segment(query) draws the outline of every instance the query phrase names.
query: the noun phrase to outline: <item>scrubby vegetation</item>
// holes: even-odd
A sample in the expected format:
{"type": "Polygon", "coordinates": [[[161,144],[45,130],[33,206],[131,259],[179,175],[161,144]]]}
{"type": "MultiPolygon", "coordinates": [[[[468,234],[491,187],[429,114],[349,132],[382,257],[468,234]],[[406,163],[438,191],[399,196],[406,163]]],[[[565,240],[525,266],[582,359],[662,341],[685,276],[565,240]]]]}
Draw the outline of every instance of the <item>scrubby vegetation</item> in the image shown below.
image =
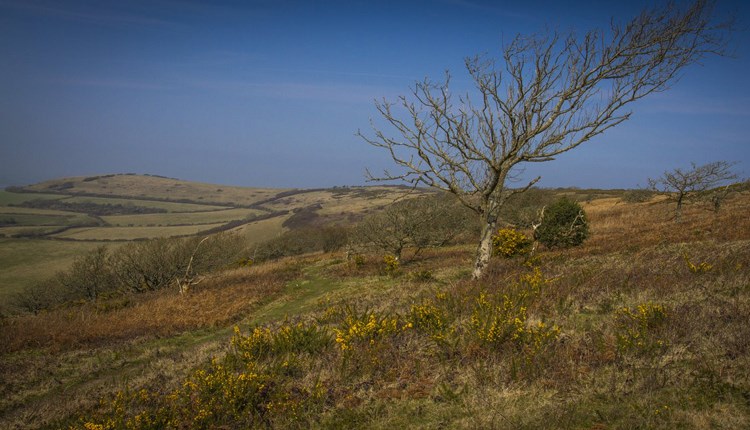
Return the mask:
{"type": "Polygon", "coordinates": [[[382,211],[368,216],[355,228],[350,242],[357,249],[373,249],[393,255],[398,261],[405,249],[410,249],[416,255],[426,248],[444,246],[456,238],[470,234],[471,230],[478,230],[478,222],[474,225],[474,215],[450,196],[444,195],[421,197],[399,201],[389,206],[382,211]]]}
{"type": "Polygon", "coordinates": [[[126,244],[112,251],[104,245],[74,260],[70,268],[17,294],[15,300],[18,307],[35,313],[80,300],[91,301],[101,298],[115,298],[131,293],[141,293],[175,286],[178,281],[188,281],[198,276],[210,273],[222,268],[227,268],[242,260],[244,248],[241,238],[235,235],[221,234],[205,238],[163,238],[126,244]]]}
{"type": "Polygon", "coordinates": [[[539,225],[534,231],[534,238],[549,248],[566,248],[580,245],[587,239],[589,232],[589,227],[585,212],[580,204],[564,197],[545,208],[539,225]]]}
{"type": "MultiPolygon", "coordinates": [[[[574,248],[538,248],[533,258],[495,258],[480,281],[469,276],[474,246],[459,243],[426,249],[410,260],[385,259],[381,249],[347,255],[345,246],[326,253],[319,251],[264,261],[241,258],[233,269],[220,264],[194,270],[205,278],[181,295],[174,287],[108,297],[100,293],[83,303],[2,319],[2,377],[0,422],[5,427],[96,428],[551,428],[742,428],[750,426],[750,327],[750,245],[749,194],[732,195],[719,214],[687,206],[680,225],[664,216],[674,209],[667,201],[621,204],[618,197],[583,203],[589,225],[589,239],[574,248]]],[[[496,253],[527,256],[529,230],[504,229],[496,233],[496,253]]],[[[125,247],[110,251],[98,249],[78,263],[83,269],[125,247]]]]}

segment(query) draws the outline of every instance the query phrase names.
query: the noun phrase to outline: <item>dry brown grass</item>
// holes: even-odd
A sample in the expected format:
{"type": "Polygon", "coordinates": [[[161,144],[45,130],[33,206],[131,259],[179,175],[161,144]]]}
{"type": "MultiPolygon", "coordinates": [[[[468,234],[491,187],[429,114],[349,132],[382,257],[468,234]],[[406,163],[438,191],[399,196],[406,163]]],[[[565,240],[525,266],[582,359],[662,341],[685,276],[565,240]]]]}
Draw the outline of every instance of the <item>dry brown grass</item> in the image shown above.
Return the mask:
{"type": "Polygon", "coordinates": [[[674,219],[674,203],[658,199],[645,203],[627,204],[618,199],[606,199],[598,200],[584,206],[591,224],[591,238],[575,251],[580,254],[595,254],[633,250],[664,243],[684,243],[711,240],[722,242],[736,240],[750,239],[750,219],[747,215],[750,211],[750,194],[743,193],[728,200],[719,212],[715,213],[704,205],[695,204],[686,206],[680,220],[674,219]]]}
{"type": "MultiPolygon", "coordinates": [[[[395,337],[368,355],[342,360],[339,349],[302,357],[298,377],[304,387],[322,380],[328,391],[323,415],[305,417],[318,427],[421,428],[746,428],[750,423],[748,403],[750,372],[750,245],[749,194],[732,198],[718,215],[697,206],[687,208],[680,223],[671,218],[672,206],[664,202],[625,204],[613,199],[594,201],[587,205],[593,235],[582,247],[565,250],[539,250],[541,271],[551,280],[528,306],[530,321],[542,320],[561,327],[561,337],[531,365],[519,368],[519,350],[486,351],[465,342],[441,346],[412,331],[395,337]],[[657,350],[624,350],[618,346],[618,309],[648,302],[658,303],[667,309],[667,323],[647,333],[664,341],[665,347],[657,350]],[[695,273],[684,257],[694,264],[707,263],[711,269],[695,273]]],[[[318,255],[219,274],[181,298],[171,291],[145,296],[123,308],[107,311],[83,308],[89,317],[66,322],[63,309],[53,321],[50,314],[36,317],[45,324],[20,319],[11,324],[17,331],[0,341],[22,335],[21,322],[34,327],[27,339],[51,334],[59,340],[46,344],[64,358],[43,358],[21,343],[0,367],[0,373],[10,384],[1,392],[17,405],[54,390],[56,377],[66,386],[66,372],[58,368],[80,359],[80,367],[98,373],[133,360],[110,353],[121,345],[138,343],[142,359],[157,362],[154,368],[133,367],[140,377],[130,387],[174,385],[187,368],[212,353],[222,353],[220,342],[201,343],[202,353],[188,348],[147,345],[156,335],[165,336],[198,327],[227,325],[293,278],[314,284],[311,288],[289,289],[278,301],[288,305],[271,324],[278,324],[288,309],[314,322],[329,305],[349,304],[391,315],[405,315],[411,306],[440,292],[455,298],[457,321],[469,319],[479,290],[501,293],[529,270],[518,260],[494,259],[482,281],[469,280],[474,245],[423,251],[419,257],[403,264],[395,276],[384,275],[382,256],[371,255],[359,266],[345,260],[344,255],[318,255]],[[295,305],[295,293],[310,295],[295,305]],[[68,324],[58,332],[55,324],[68,324]],[[172,328],[159,333],[162,324],[172,328]],[[79,338],[72,334],[78,323],[79,338]]],[[[70,401],[56,410],[53,401],[39,402],[39,413],[47,416],[94,407],[85,394],[106,391],[99,376],[85,388],[71,390],[70,401]]],[[[24,406],[1,424],[33,419],[34,408],[24,406]]],[[[466,324],[456,334],[466,335],[466,324]]]]}
{"type": "Polygon", "coordinates": [[[239,269],[222,273],[206,279],[186,294],[179,294],[177,288],[87,305],[49,311],[38,315],[25,315],[7,319],[0,335],[0,350],[5,353],[32,347],[63,350],[143,337],[169,336],[184,331],[207,327],[222,326],[241,318],[256,305],[279,293],[285,285],[297,272],[297,268],[287,261],[245,269],[239,269]]]}

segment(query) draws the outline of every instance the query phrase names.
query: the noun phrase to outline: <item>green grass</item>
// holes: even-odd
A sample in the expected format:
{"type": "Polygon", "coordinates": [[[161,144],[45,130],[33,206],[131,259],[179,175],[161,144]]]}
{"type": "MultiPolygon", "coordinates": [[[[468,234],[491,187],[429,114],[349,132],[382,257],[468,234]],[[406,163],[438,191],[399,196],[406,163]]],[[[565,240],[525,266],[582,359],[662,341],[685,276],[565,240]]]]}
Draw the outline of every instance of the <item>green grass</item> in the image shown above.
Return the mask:
{"type": "MultiPolygon", "coordinates": [[[[135,395],[143,387],[164,403],[134,402],[130,417],[146,409],[158,415],[164,411],[154,405],[170,404],[168,393],[197,380],[186,375],[208,375],[202,381],[222,383],[215,364],[234,367],[235,374],[251,370],[270,376],[257,410],[271,428],[403,428],[590,429],[749,428],[750,310],[750,223],[746,216],[750,199],[743,197],[719,215],[695,210],[679,225],[661,218],[667,206],[604,203],[586,206],[591,216],[592,237],[580,247],[566,250],[539,250],[541,273],[547,281],[537,290],[519,290],[522,278],[533,273],[520,259],[494,259],[482,281],[469,281],[473,245],[425,251],[418,259],[403,264],[394,276],[383,276],[383,261],[373,254],[358,266],[339,255],[313,255],[241,268],[219,274],[182,296],[171,290],[157,293],[167,304],[194,298],[197,310],[206,300],[200,290],[220,292],[257,282],[295,267],[294,271],[253,307],[201,329],[155,338],[118,339],[114,334],[108,344],[88,343],[62,351],[28,349],[2,357],[6,384],[0,390],[0,425],[37,427],[43,421],[53,428],[67,428],[71,421],[55,422],[79,411],[95,422],[106,422],[96,414],[98,400],[126,387],[135,395]],[[246,357],[229,344],[233,325],[238,324],[244,334],[259,323],[275,333],[291,333],[298,322],[330,331],[329,347],[312,352],[246,357]],[[533,340],[492,342],[478,338],[474,318],[483,293],[497,304],[523,301],[524,311],[509,315],[526,320],[526,337],[539,322],[560,326],[559,336],[537,351],[533,340]],[[340,311],[355,308],[355,319],[365,315],[411,318],[414,305],[439,307],[447,333],[441,341],[418,325],[373,336],[345,352],[334,339],[352,315],[340,311]],[[665,307],[664,320],[637,316],[648,302],[665,307]],[[703,263],[707,270],[690,269],[703,263]],[[309,388],[323,387],[316,395],[309,388]]],[[[191,402],[213,401],[211,411],[222,410],[228,400],[259,401],[230,385],[206,385],[209,389],[183,398],[189,414],[200,412],[191,402]]],[[[54,313],[86,324],[84,308],[75,307],[29,318],[40,321],[54,313]]],[[[248,428],[219,419],[214,428],[248,428]]],[[[250,294],[228,294],[226,304],[247,298],[250,294]]],[[[170,319],[180,317],[149,305],[148,314],[161,312],[170,319]]],[[[182,415],[185,428],[195,427],[192,415],[182,415]]],[[[120,321],[130,307],[110,315],[120,321]]],[[[310,338],[288,337],[303,344],[310,338]]]]}
{"type": "Polygon", "coordinates": [[[86,223],[97,222],[93,219],[81,214],[53,215],[40,213],[39,214],[29,213],[4,213],[0,209],[0,223],[4,223],[13,222],[8,226],[67,226],[78,225],[86,223]]]}
{"type": "Polygon", "coordinates": [[[254,313],[251,323],[260,324],[276,320],[282,320],[288,317],[301,315],[316,310],[323,298],[333,293],[351,293],[352,286],[346,283],[319,276],[317,268],[311,266],[303,277],[288,283],[282,295],[259,309],[254,313]]]}
{"type": "Polygon", "coordinates": [[[38,238],[52,234],[66,228],[66,226],[56,225],[34,225],[31,226],[0,227],[0,237],[15,238],[38,238]]]}
{"type": "Polygon", "coordinates": [[[16,207],[0,207],[0,213],[12,216],[16,214],[48,215],[66,216],[70,216],[75,215],[81,216],[82,214],[76,212],[57,210],[36,208],[16,207]]]}
{"type": "Polygon", "coordinates": [[[67,242],[38,239],[16,239],[0,238],[0,288],[0,305],[6,304],[13,294],[20,291],[36,282],[49,278],[57,272],[68,268],[76,256],[82,255],[100,245],[96,243],[80,242],[67,242]]]}
{"type": "Polygon", "coordinates": [[[289,218],[290,215],[285,215],[259,221],[251,222],[231,230],[241,235],[247,240],[249,244],[257,244],[281,235],[286,230],[282,225],[285,220],[289,218]]]}
{"type": "Polygon", "coordinates": [[[159,209],[163,209],[171,213],[200,212],[224,210],[228,207],[188,203],[170,202],[151,200],[116,198],[74,196],[66,199],[67,202],[76,203],[91,203],[105,205],[131,205],[135,206],[159,209]]]}
{"type": "Polygon", "coordinates": [[[216,223],[212,224],[208,224],[181,226],[156,226],[150,227],[146,226],[130,227],[90,227],[74,228],[58,234],[55,234],[54,237],[80,241],[125,241],[163,237],[168,237],[194,235],[204,231],[224,225],[224,223],[216,223]]]}
{"type": "Polygon", "coordinates": [[[226,209],[206,212],[169,213],[130,215],[125,215],[103,216],[102,219],[109,224],[113,226],[167,226],[197,224],[213,224],[245,219],[263,213],[262,211],[251,209],[226,209]]]}
{"type": "Polygon", "coordinates": [[[13,193],[2,190],[0,190],[0,206],[16,205],[28,201],[40,199],[60,199],[66,197],[63,195],[50,194],[34,193],[13,193]]]}

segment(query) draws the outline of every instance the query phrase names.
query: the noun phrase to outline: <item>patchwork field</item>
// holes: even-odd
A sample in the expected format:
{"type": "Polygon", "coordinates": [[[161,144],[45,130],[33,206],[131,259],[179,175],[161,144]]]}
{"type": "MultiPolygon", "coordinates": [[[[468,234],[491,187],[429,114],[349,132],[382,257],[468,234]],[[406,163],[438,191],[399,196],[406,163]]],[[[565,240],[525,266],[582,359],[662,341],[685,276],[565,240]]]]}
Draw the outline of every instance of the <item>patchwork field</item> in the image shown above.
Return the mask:
{"type": "MultiPolygon", "coordinates": [[[[347,259],[344,251],[311,254],[214,272],[183,295],[173,288],[88,302],[80,305],[6,318],[0,336],[0,428],[100,428],[113,423],[114,428],[164,427],[187,428],[396,428],[593,429],[746,428],[750,427],[749,376],[750,327],[750,193],[736,193],[717,213],[695,204],[686,208],[680,221],[675,221],[673,202],[657,199],[633,204],[603,192],[583,203],[591,227],[590,237],[580,246],[568,249],[539,248],[534,258],[493,258],[484,279],[470,280],[474,244],[469,243],[437,248],[390,268],[378,253],[347,259]]],[[[99,242],[2,239],[0,258],[18,263],[34,258],[34,250],[69,256],[63,245],[96,246],[99,242]]],[[[278,235],[295,211],[233,228],[246,237],[278,235]]],[[[327,204],[320,200],[304,200],[306,204],[327,204]]]]}
{"type": "Polygon", "coordinates": [[[117,198],[93,197],[79,196],[75,196],[65,197],[65,201],[73,203],[92,203],[102,205],[113,205],[136,206],[157,209],[162,209],[167,212],[185,213],[210,211],[219,210],[224,210],[232,206],[215,206],[203,204],[183,203],[167,201],[117,198]]]}
{"type": "Polygon", "coordinates": [[[189,236],[205,231],[223,226],[223,223],[215,223],[213,224],[183,225],[173,226],[162,226],[146,227],[142,226],[124,227],[93,227],[73,228],[61,233],[54,234],[51,238],[81,241],[127,241],[163,237],[189,236]]]}
{"type": "Polygon", "coordinates": [[[151,214],[102,216],[102,220],[108,225],[115,226],[169,226],[192,225],[224,223],[236,220],[250,219],[266,212],[255,209],[222,209],[205,212],[175,212],[151,214]]]}
{"type": "Polygon", "coordinates": [[[0,192],[0,309],[9,297],[67,267],[76,257],[101,245],[113,246],[123,242],[164,237],[181,237],[220,231],[232,231],[241,235],[249,246],[274,238],[288,230],[283,224],[294,216],[296,227],[326,222],[349,223],[410,193],[406,190],[394,187],[338,188],[323,190],[262,189],[202,184],[161,177],[125,174],[59,179],[0,192]]]}

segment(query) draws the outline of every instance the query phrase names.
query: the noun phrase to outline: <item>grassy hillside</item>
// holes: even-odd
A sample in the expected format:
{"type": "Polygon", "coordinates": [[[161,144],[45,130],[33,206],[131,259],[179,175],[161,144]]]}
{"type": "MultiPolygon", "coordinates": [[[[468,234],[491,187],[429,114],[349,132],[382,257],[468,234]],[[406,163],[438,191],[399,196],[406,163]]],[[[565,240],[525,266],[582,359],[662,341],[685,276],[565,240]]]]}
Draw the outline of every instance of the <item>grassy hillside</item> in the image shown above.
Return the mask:
{"type": "MultiPolygon", "coordinates": [[[[0,363],[0,427],[19,428],[150,428],[498,428],[587,428],[610,429],[657,428],[750,428],[750,260],[750,192],[731,198],[718,214],[690,205],[679,223],[673,220],[670,202],[623,203],[620,199],[599,194],[584,204],[591,224],[591,238],[580,247],[566,250],[540,250],[534,260],[495,258],[482,281],[469,280],[473,250],[470,244],[425,251],[413,260],[390,268],[376,253],[348,260],[344,254],[314,254],[215,273],[182,296],[170,289],[2,320],[0,363]]],[[[320,200],[304,200],[287,204],[312,204],[320,200]]]]}
{"type": "Polygon", "coordinates": [[[101,245],[113,246],[131,241],[163,237],[177,237],[203,235],[223,230],[239,232],[250,246],[275,237],[292,228],[334,223],[349,223],[408,194],[409,190],[393,187],[365,187],[305,190],[246,188],[196,183],[163,177],[125,174],[67,178],[53,180],[0,192],[0,268],[0,314],[14,294],[48,278],[71,264],[76,257],[101,245]]]}
{"type": "Polygon", "coordinates": [[[191,182],[176,179],[157,176],[117,174],[86,177],[77,177],[57,179],[23,187],[23,190],[44,193],[59,193],[69,195],[111,196],[115,197],[142,198],[149,200],[184,201],[203,203],[217,203],[221,205],[236,206],[247,206],[272,197],[278,193],[289,190],[279,189],[249,188],[224,186],[191,182]]]}

